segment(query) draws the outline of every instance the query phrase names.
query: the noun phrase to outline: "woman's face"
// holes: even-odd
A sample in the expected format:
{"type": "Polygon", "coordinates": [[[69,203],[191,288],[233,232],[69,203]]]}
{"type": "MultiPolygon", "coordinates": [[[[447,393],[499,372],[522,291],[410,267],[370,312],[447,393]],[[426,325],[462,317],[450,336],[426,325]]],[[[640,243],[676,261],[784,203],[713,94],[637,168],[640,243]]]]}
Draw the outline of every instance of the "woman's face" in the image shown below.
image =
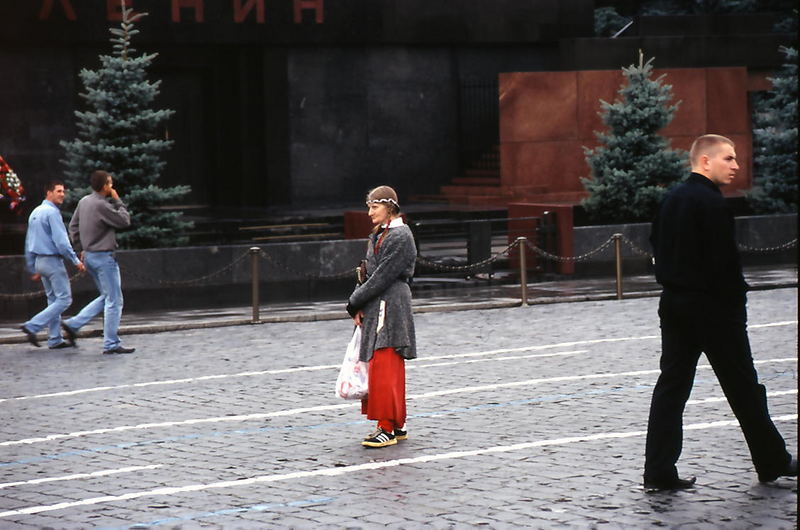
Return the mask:
{"type": "Polygon", "coordinates": [[[374,225],[383,225],[389,223],[391,219],[390,213],[386,203],[372,202],[368,204],[368,214],[371,220],[374,225]]]}

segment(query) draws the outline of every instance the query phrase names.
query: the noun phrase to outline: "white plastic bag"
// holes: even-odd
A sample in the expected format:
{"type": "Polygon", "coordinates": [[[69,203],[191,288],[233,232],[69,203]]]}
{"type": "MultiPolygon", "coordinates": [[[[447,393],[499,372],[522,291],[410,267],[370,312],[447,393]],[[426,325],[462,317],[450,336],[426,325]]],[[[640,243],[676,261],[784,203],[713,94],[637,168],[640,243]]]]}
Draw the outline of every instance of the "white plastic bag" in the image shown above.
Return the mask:
{"type": "Polygon", "coordinates": [[[361,327],[356,325],[354,333],[348,345],[344,358],[336,383],[336,396],[345,399],[361,399],[367,395],[368,391],[368,364],[359,360],[360,345],[361,339],[361,327]]]}

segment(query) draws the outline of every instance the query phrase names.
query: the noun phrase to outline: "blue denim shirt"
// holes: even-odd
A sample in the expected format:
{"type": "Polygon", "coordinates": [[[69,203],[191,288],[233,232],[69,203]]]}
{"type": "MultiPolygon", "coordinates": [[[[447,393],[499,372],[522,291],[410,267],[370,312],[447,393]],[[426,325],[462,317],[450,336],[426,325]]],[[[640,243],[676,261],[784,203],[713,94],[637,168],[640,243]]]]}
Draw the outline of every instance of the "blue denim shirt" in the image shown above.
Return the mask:
{"type": "Polygon", "coordinates": [[[54,203],[44,199],[41,205],[35,208],[30,215],[25,245],[25,255],[27,268],[31,273],[35,273],[35,259],[37,255],[60,255],[77,265],[79,260],[70,243],[60,210],[54,203]]]}

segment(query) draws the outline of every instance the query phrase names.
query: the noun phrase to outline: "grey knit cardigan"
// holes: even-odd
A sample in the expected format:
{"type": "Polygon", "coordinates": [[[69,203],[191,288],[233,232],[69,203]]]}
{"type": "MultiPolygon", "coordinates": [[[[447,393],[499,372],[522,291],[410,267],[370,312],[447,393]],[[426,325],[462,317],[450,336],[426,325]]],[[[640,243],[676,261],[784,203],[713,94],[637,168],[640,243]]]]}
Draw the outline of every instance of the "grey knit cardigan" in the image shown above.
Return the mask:
{"type": "Polygon", "coordinates": [[[366,255],[366,281],[355,289],[348,299],[352,307],[363,312],[360,360],[367,362],[371,359],[375,350],[392,346],[405,359],[416,359],[416,343],[409,282],[413,276],[417,252],[410,228],[404,224],[389,229],[376,254],[374,250],[381,232],[370,235],[366,255]]]}

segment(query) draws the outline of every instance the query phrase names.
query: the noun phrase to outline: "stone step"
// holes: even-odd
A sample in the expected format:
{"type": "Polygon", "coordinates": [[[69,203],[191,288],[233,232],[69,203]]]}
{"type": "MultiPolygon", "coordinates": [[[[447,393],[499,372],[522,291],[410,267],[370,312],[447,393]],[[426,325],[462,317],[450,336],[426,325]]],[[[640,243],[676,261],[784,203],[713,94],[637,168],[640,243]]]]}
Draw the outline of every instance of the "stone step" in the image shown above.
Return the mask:
{"type": "Polygon", "coordinates": [[[469,168],[464,170],[464,177],[473,178],[490,178],[495,179],[499,182],[501,178],[499,168],[486,169],[484,168],[469,168]]]}
{"type": "Polygon", "coordinates": [[[441,193],[447,196],[470,195],[489,195],[510,196],[518,194],[546,194],[548,189],[544,186],[497,186],[477,185],[473,186],[465,185],[447,185],[441,187],[441,193]]]}
{"type": "Polygon", "coordinates": [[[495,176],[487,175],[475,175],[469,174],[462,177],[457,177],[452,179],[451,185],[466,186],[494,186],[499,187],[501,183],[499,175],[495,176]]]}

